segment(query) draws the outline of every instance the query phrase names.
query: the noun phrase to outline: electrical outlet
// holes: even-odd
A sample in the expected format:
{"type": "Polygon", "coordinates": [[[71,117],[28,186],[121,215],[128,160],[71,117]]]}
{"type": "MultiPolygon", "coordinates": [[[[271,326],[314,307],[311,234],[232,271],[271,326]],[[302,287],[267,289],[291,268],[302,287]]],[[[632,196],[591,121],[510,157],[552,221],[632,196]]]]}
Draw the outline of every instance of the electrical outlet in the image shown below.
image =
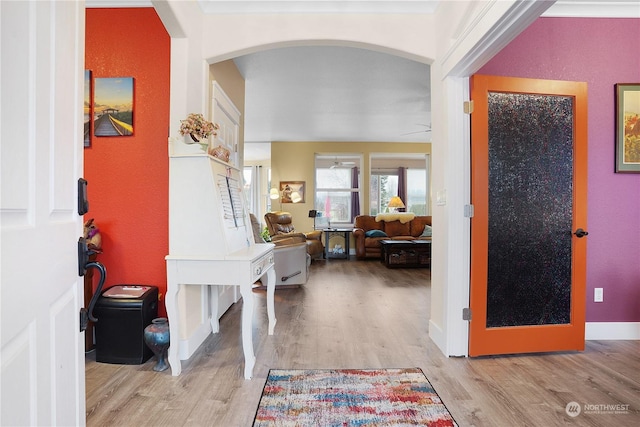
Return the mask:
{"type": "Polygon", "coordinates": [[[603,288],[595,288],[594,291],[594,302],[603,302],[603,288]]]}

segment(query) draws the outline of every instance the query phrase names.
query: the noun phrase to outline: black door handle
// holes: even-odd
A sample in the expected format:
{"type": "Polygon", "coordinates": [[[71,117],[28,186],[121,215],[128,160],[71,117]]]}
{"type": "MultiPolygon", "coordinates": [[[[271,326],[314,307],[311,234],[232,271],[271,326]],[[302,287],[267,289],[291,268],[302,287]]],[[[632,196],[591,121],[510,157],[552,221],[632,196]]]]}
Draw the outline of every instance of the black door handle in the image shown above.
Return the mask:
{"type": "Polygon", "coordinates": [[[588,235],[588,232],[582,229],[583,228],[579,228],[573,233],[579,238],[581,238],[588,235]]]}
{"type": "Polygon", "coordinates": [[[80,237],[78,241],[78,260],[79,276],[84,276],[88,268],[96,268],[100,274],[99,283],[96,290],[89,303],[89,307],[80,309],[80,333],[86,330],[89,320],[96,322],[99,320],[93,315],[93,310],[102,290],[106,277],[106,268],[100,262],[94,261],[89,261],[89,256],[96,252],[89,250],[86,241],[85,237],[80,237]]]}

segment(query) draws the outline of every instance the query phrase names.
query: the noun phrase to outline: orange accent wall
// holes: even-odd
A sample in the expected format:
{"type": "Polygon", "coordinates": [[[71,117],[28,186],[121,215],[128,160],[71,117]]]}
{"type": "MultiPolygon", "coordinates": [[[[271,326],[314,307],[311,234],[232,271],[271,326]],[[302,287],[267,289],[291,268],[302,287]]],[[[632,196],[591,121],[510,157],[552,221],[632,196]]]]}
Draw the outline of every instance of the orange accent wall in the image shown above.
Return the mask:
{"type": "Polygon", "coordinates": [[[91,146],[84,149],[84,176],[88,183],[89,211],[85,218],[94,218],[102,234],[103,252],[97,258],[107,269],[106,287],[119,284],[146,284],[158,286],[161,297],[158,316],[166,316],[164,297],[166,290],[166,271],[164,258],[168,252],[168,166],[167,141],[169,128],[170,38],[161,21],[153,8],[128,8],[124,9],[86,9],[86,35],[85,68],[92,71],[92,77],[134,77],[134,135],[126,137],[92,137],[91,146]]]}

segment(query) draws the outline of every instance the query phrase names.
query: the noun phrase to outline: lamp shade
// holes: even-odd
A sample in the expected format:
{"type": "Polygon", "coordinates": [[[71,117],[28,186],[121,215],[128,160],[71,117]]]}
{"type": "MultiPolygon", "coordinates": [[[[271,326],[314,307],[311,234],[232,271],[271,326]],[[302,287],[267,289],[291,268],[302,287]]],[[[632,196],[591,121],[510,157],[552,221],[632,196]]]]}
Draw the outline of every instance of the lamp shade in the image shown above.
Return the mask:
{"type": "Polygon", "coordinates": [[[403,202],[400,197],[396,196],[393,196],[390,200],[388,206],[390,208],[405,208],[405,206],[403,202]]]}
{"type": "Polygon", "coordinates": [[[271,188],[270,191],[270,196],[269,194],[270,199],[274,200],[279,198],[279,192],[277,188],[271,188]]]}
{"type": "Polygon", "coordinates": [[[295,191],[291,193],[291,201],[294,203],[298,203],[302,201],[302,198],[299,192],[295,191]]]}

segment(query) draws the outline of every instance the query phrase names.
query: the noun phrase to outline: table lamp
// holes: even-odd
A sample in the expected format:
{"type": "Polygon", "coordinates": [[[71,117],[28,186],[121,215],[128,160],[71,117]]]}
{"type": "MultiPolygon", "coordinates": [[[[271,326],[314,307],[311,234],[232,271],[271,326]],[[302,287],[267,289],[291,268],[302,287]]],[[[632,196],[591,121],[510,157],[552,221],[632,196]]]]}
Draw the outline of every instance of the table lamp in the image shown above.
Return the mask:
{"type": "Polygon", "coordinates": [[[313,218],[314,224],[314,231],[316,228],[316,219],[318,211],[316,210],[309,210],[308,215],[311,218],[313,218]]]}
{"type": "Polygon", "coordinates": [[[388,208],[393,209],[392,211],[397,213],[399,208],[405,208],[405,206],[403,202],[400,197],[396,196],[393,196],[390,200],[388,206],[388,208]]]}

